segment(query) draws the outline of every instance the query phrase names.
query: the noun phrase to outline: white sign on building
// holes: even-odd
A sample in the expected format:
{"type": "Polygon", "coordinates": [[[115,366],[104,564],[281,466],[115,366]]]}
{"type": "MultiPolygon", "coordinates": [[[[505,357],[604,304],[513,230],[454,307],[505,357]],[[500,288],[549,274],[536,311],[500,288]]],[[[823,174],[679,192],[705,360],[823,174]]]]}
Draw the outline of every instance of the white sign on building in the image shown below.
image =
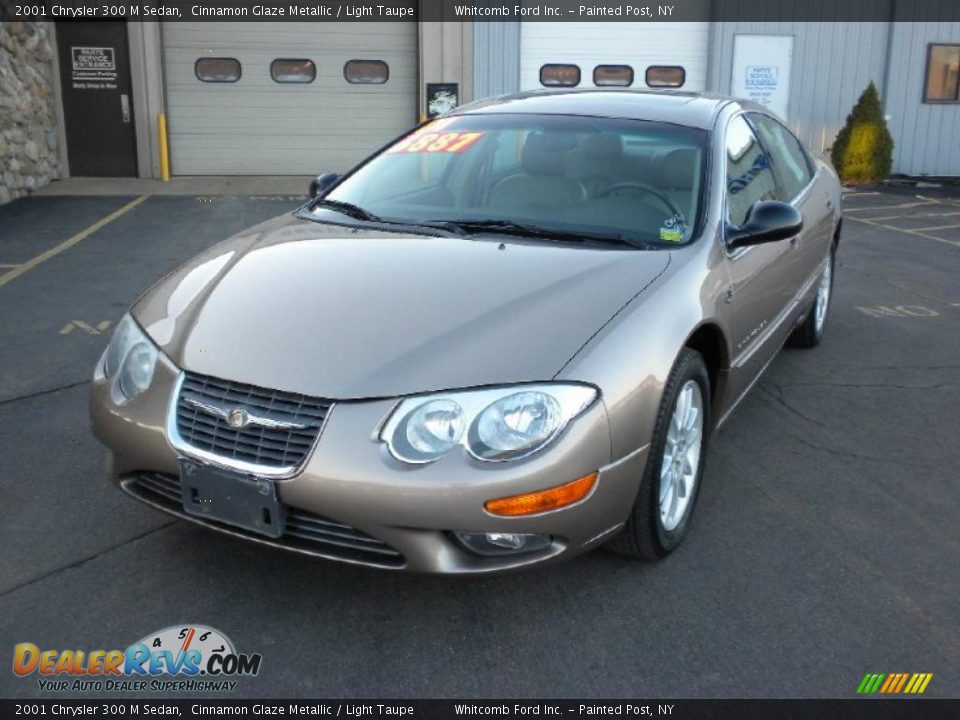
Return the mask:
{"type": "Polygon", "coordinates": [[[793,36],[759,35],[745,35],[739,34],[735,36],[731,85],[731,94],[737,97],[748,99],[768,108],[786,121],[789,101],[789,85],[793,44],[793,36]]]}

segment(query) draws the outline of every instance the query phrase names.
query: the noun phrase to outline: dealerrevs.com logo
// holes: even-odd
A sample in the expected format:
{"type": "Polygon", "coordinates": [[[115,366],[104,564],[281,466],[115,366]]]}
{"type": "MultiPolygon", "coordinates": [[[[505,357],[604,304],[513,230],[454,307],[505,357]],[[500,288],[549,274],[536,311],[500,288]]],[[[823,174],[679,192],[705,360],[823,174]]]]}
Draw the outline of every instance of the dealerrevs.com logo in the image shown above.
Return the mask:
{"type": "Polygon", "coordinates": [[[262,655],[238,653],[233,644],[224,634],[213,628],[193,623],[170,627],[147,636],[123,650],[40,649],[36,644],[26,642],[15,645],[13,657],[13,673],[24,678],[36,675],[40,690],[52,692],[66,691],[129,692],[157,691],[164,692],[214,691],[229,692],[236,689],[238,677],[258,675],[262,655]]]}

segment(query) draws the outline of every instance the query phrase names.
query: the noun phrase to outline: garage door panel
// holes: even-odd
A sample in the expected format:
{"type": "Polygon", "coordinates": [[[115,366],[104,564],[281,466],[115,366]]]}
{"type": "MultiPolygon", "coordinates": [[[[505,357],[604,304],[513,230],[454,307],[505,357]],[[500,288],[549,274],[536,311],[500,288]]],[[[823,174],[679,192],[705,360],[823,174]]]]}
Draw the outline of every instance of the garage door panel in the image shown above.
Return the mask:
{"type": "Polygon", "coordinates": [[[223,174],[311,174],[319,168],[343,171],[415,123],[417,78],[416,25],[411,23],[173,23],[164,26],[164,65],[173,173],[178,175],[223,174]],[[234,83],[204,83],[195,77],[195,62],[200,57],[231,57],[241,62],[241,79],[234,83]],[[270,63],[279,58],[308,58],[316,65],[316,76],[312,84],[278,83],[270,77],[270,63]],[[389,81],[381,85],[348,84],[343,75],[344,64],[352,59],[376,59],[388,63],[389,81]]]}
{"type": "MultiPolygon", "coordinates": [[[[652,65],[682,65],[687,73],[684,89],[699,91],[706,88],[709,35],[709,22],[638,22],[616,23],[594,22],[526,22],[521,24],[521,89],[534,89],[542,87],[539,80],[540,67],[547,63],[569,63],[579,65],[581,72],[580,87],[593,87],[593,70],[598,64],[629,64],[634,70],[634,88],[645,88],[645,69],[652,65]]],[[[707,12],[706,0],[695,0],[704,4],[704,12],[707,12]]]]}

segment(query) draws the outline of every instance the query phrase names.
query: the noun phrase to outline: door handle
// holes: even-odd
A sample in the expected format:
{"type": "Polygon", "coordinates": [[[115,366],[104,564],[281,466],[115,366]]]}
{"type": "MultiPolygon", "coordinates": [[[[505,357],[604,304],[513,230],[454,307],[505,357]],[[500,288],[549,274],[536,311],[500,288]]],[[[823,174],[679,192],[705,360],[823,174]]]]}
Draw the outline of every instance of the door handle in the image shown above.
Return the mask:
{"type": "Polygon", "coordinates": [[[130,124],[131,120],[131,115],[129,95],[125,93],[120,95],[122,120],[124,124],[130,124]]]}

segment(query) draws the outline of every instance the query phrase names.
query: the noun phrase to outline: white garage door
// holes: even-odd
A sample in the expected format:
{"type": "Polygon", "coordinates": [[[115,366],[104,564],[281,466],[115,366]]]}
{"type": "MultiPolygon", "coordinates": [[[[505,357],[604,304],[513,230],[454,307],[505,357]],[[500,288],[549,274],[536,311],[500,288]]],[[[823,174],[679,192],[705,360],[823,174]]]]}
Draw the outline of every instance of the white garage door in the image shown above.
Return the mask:
{"type": "Polygon", "coordinates": [[[163,26],[164,67],[172,172],[177,175],[243,175],[248,174],[311,175],[328,169],[341,172],[416,122],[417,60],[416,23],[272,23],[226,22],[222,23],[170,23],[163,26]]]}
{"type": "Polygon", "coordinates": [[[684,68],[686,77],[683,89],[701,91],[706,88],[709,29],[707,22],[669,22],[655,23],[633,22],[524,22],[521,26],[521,90],[541,88],[540,69],[544,64],[571,64],[580,68],[580,88],[594,87],[594,69],[599,65],[627,65],[633,69],[633,88],[646,88],[646,69],[651,66],[679,66],[684,68]]]}

